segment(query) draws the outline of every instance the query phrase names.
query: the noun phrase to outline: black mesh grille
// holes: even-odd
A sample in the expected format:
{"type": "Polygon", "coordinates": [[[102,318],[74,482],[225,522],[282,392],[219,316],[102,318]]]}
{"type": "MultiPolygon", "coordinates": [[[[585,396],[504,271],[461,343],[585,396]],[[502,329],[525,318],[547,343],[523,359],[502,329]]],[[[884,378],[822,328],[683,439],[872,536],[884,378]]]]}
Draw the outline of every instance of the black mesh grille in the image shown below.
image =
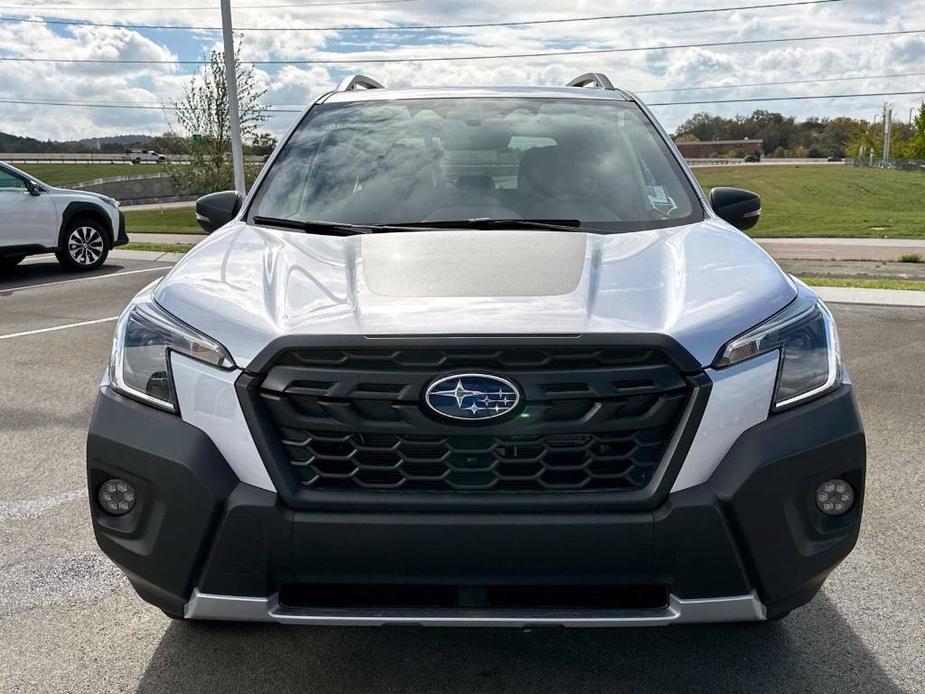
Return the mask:
{"type": "Polygon", "coordinates": [[[474,492],[625,491],[642,489],[649,483],[680,421],[692,387],[663,353],[648,349],[592,348],[518,349],[448,348],[383,350],[299,350],[283,353],[270,367],[257,392],[287,461],[287,472],[309,490],[364,490],[421,492],[474,492]],[[423,393],[433,380],[457,370],[474,370],[508,377],[522,390],[524,405],[509,416],[488,422],[453,422],[430,411],[423,402],[423,393]]]}

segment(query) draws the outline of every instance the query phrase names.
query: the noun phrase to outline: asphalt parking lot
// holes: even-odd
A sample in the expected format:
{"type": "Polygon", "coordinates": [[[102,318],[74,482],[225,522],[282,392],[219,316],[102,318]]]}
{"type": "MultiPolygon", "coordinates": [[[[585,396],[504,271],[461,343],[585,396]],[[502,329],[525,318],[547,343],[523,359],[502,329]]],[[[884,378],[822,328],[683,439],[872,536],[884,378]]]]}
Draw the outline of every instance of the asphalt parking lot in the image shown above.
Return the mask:
{"type": "Polygon", "coordinates": [[[84,444],[96,388],[108,359],[114,317],[138,289],[166,272],[170,266],[114,259],[97,275],[66,275],[53,260],[38,258],[0,280],[0,654],[0,692],[304,692],[719,692],[870,692],[925,691],[925,532],[925,309],[834,305],[845,356],[856,384],[869,442],[868,496],[861,538],[856,551],[832,574],[821,595],[781,623],[609,630],[550,630],[356,629],[174,623],[136,597],[123,576],[96,550],[86,508],[84,444]]]}

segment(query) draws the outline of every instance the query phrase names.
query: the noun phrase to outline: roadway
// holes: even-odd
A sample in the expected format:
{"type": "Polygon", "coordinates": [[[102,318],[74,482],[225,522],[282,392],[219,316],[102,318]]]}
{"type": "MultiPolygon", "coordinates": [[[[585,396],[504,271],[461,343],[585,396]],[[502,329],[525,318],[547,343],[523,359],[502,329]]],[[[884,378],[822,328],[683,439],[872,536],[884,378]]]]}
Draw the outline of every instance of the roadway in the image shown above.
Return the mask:
{"type": "Polygon", "coordinates": [[[924,692],[925,649],[922,577],[925,573],[925,487],[922,424],[925,407],[925,309],[835,305],[844,351],[855,382],[869,440],[868,498],[860,544],[810,605],[777,624],[700,626],[613,630],[478,630],[301,628],[239,624],[175,623],[137,598],[124,578],[97,550],[88,519],[84,462],[85,435],[99,379],[107,363],[114,317],[138,289],[166,272],[169,265],[114,258],[103,272],[74,279],[50,260],[29,258],[21,269],[0,281],[0,653],[0,692],[472,692],[843,692],[924,692]]]}

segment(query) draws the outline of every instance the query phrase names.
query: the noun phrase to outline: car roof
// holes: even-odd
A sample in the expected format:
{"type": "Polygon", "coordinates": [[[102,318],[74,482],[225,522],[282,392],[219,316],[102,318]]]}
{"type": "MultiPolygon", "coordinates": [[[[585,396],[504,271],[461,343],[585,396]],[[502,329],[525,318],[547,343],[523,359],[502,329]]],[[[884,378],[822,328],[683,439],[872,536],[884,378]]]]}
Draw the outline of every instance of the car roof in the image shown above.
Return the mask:
{"type": "Polygon", "coordinates": [[[623,101],[636,100],[631,94],[622,90],[614,89],[597,89],[562,86],[466,86],[454,87],[436,86],[401,89],[354,89],[331,92],[321,100],[326,103],[331,103],[428,98],[469,98],[494,97],[553,98],[623,101]]]}

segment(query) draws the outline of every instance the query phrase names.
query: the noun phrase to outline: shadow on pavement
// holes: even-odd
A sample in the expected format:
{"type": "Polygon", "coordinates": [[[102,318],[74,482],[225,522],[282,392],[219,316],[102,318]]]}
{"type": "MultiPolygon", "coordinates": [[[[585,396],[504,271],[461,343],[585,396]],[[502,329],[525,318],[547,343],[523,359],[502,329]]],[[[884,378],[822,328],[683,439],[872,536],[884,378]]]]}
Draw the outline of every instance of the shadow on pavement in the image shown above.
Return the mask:
{"type": "Polygon", "coordinates": [[[455,629],[394,628],[378,629],[312,628],[212,623],[174,623],[167,629],[144,674],[137,692],[380,692],[617,692],[714,691],[795,692],[900,692],[824,594],[810,604],[779,623],[600,630],[539,629],[530,631],[455,629]]]}
{"type": "Polygon", "coordinates": [[[0,292],[18,287],[30,285],[111,274],[134,268],[136,266],[128,267],[120,263],[109,261],[97,270],[82,272],[70,270],[63,267],[55,260],[54,256],[33,260],[29,260],[11,269],[0,272],[0,292]]]}

